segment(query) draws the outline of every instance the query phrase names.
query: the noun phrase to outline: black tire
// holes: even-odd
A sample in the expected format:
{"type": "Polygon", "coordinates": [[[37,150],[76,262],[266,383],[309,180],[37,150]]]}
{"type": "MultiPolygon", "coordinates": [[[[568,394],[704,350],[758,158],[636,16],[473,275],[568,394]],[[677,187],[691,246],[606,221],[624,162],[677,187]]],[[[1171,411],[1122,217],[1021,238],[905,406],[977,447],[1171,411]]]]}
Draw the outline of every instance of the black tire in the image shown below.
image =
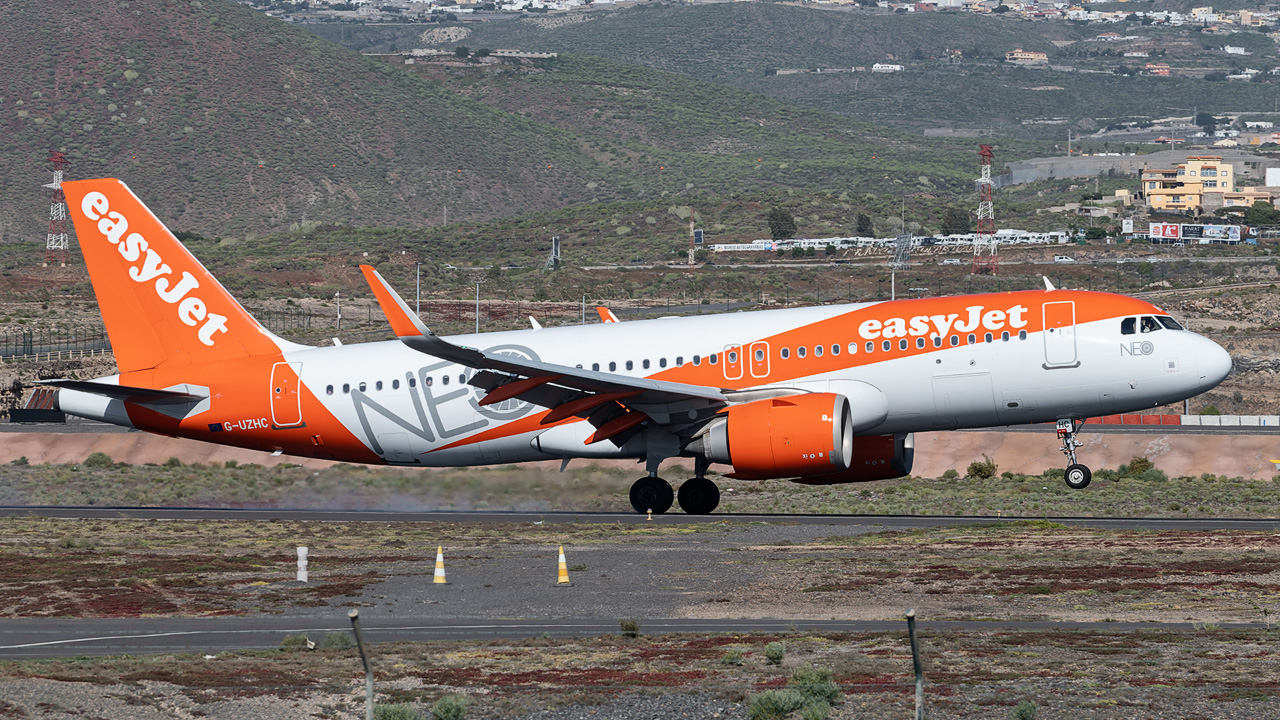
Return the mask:
{"type": "Polygon", "coordinates": [[[687,514],[694,515],[703,515],[712,513],[718,505],[720,498],[720,493],[717,486],[712,482],[704,478],[694,478],[685,481],[680,487],[678,493],[678,498],[681,509],[687,514]]]}
{"type": "Polygon", "coordinates": [[[645,514],[651,511],[655,514],[661,514],[667,512],[671,507],[674,501],[674,491],[670,484],[662,478],[652,477],[645,477],[636,481],[630,489],[629,498],[632,506],[638,513],[645,514]]]}
{"type": "Polygon", "coordinates": [[[1080,464],[1068,465],[1065,475],[1066,484],[1071,488],[1078,490],[1087,487],[1091,481],[1091,472],[1088,467],[1080,464]]]}

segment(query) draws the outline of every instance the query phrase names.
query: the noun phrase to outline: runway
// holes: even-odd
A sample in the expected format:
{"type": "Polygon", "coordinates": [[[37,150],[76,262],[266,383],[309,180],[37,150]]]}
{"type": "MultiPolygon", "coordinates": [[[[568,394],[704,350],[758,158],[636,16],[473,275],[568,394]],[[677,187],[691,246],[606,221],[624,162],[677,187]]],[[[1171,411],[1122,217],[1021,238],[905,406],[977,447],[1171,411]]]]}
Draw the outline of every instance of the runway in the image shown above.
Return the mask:
{"type": "Polygon", "coordinates": [[[467,523],[581,524],[681,524],[733,523],[861,526],[882,529],[907,529],[1024,521],[1050,521],[1070,526],[1100,529],[1185,530],[1239,530],[1274,531],[1280,528],[1280,518],[1256,519],[1212,518],[1120,518],[1021,516],[744,514],[719,513],[708,515],[688,515],[681,513],[647,516],[635,513],[591,512],[397,512],[393,511],[206,508],[99,507],[90,506],[0,506],[0,517],[22,516],[69,519],[120,519],[200,521],[235,520],[297,522],[467,523]]]}
{"type": "MultiPolygon", "coordinates": [[[[93,655],[117,655],[147,653],[194,653],[212,655],[225,651],[278,648],[286,635],[302,633],[318,644],[327,632],[351,632],[349,619],[337,614],[332,620],[313,617],[176,618],[110,620],[8,619],[0,623],[0,659],[8,660],[93,655]]],[[[590,637],[619,633],[619,621],[583,620],[516,620],[361,617],[362,632],[370,642],[415,641],[478,641],[538,637],[590,637]]],[[[766,619],[638,619],[642,635],[677,633],[861,633],[906,632],[906,621],[829,621],[766,619]]],[[[1002,621],[919,621],[916,626],[924,632],[1002,632],[1036,630],[1072,631],[1189,630],[1193,623],[1002,621]]],[[[1262,623],[1220,624],[1222,631],[1263,628],[1262,623]]]]}

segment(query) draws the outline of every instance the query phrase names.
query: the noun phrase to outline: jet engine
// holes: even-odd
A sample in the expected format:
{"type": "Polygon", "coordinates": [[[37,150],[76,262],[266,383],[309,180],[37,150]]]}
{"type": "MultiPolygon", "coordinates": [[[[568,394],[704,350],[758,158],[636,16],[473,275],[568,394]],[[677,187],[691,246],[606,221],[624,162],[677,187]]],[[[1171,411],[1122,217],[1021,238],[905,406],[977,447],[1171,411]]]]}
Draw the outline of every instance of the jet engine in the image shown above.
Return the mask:
{"type": "Polygon", "coordinates": [[[871,481],[896,478],[910,474],[914,458],[914,434],[907,433],[891,435],[861,436],[854,438],[853,453],[849,468],[843,472],[797,477],[792,482],[811,485],[829,485],[871,481]]]}
{"type": "Polygon", "coordinates": [[[708,429],[701,438],[701,451],[710,461],[733,465],[734,472],[728,477],[747,479],[763,479],[818,475],[847,471],[854,455],[854,442],[849,401],[844,395],[831,393],[807,393],[759,400],[729,407],[708,429]]]}

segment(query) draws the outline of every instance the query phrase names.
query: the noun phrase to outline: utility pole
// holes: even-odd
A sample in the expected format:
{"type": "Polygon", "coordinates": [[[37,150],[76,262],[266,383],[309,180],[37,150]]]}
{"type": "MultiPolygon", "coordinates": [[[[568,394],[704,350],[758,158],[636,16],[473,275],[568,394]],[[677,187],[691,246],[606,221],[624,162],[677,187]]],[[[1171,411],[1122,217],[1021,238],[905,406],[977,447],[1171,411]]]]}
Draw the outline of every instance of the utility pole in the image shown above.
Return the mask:
{"type": "Polygon", "coordinates": [[[421,313],[421,282],[420,263],[415,263],[416,271],[416,312],[420,317],[421,313]]]}

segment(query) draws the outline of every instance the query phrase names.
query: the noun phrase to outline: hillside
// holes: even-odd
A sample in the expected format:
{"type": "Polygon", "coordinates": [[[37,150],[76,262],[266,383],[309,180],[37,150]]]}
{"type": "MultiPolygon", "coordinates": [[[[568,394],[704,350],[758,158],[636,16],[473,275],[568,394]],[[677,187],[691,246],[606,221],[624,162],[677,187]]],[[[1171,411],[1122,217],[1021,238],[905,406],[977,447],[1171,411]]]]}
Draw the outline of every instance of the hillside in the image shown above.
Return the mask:
{"type": "MultiPolygon", "coordinates": [[[[1066,126],[1034,122],[1065,119],[1078,131],[1089,131],[1115,120],[1187,115],[1191,105],[1217,113],[1274,111],[1274,77],[1262,77],[1266,82],[1214,82],[1186,77],[1120,77],[1116,71],[1141,69],[1143,62],[1121,57],[1127,49],[1147,50],[1179,69],[1201,74],[1211,69],[1226,71],[1243,61],[1220,51],[1224,43],[1246,46],[1253,53],[1244,64],[1265,69],[1275,63],[1276,47],[1265,35],[1250,31],[1228,36],[1208,36],[1193,28],[1148,28],[1133,22],[1110,27],[951,13],[876,14],[765,3],[734,3],[707,5],[654,5],[464,25],[461,43],[472,47],[515,48],[595,55],[679,73],[866,120],[920,131],[932,127],[983,129],[1002,136],[1064,138],[1066,126]],[[1052,64],[1072,71],[1012,67],[1002,62],[1003,52],[1017,48],[1047,52],[1052,64]],[[857,72],[766,75],[766,70],[865,67],[877,62],[903,63],[907,72],[887,74],[857,72]],[[1094,43],[1096,34],[1112,29],[1138,39],[1121,43],[1094,43]],[[946,51],[961,51],[961,58],[948,57],[946,51]]],[[[316,26],[309,29],[355,48],[375,50],[454,46],[419,27],[340,28],[316,26]]]]}
{"type": "Polygon", "coordinates": [[[672,203],[780,190],[882,192],[904,182],[916,190],[967,190],[973,164],[966,145],[920,142],[893,131],[726,87],[619,62],[568,56],[533,67],[508,63],[438,72],[362,56],[227,0],[153,3],[144,14],[129,3],[107,5],[80,0],[49,6],[36,0],[20,0],[0,16],[0,64],[32,70],[0,76],[0,124],[8,142],[0,145],[0,233],[10,240],[42,241],[47,207],[45,158],[50,147],[65,149],[73,163],[68,178],[119,175],[175,229],[217,237],[250,235],[324,222],[359,226],[414,227],[452,222],[509,218],[582,203],[667,199],[672,203]]]}

